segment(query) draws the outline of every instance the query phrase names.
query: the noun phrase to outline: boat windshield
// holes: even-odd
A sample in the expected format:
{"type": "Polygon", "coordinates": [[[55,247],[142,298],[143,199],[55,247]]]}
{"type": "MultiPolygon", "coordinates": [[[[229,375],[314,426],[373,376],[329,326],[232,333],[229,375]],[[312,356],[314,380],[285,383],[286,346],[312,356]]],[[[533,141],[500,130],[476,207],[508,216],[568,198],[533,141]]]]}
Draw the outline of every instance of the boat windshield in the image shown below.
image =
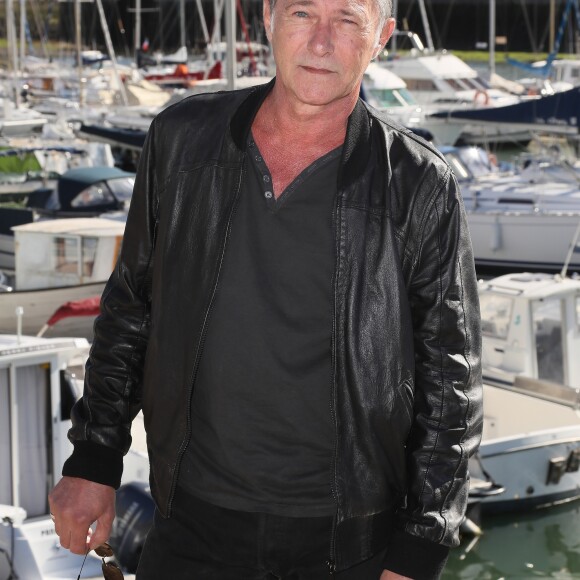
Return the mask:
{"type": "Polygon", "coordinates": [[[461,147],[452,150],[445,155],[448,161],[452,167],[458,179],[466,179],[475,178],[497,172],[499,167],[491,160],[495,158],[489,155],[484,149],[477,147],[461,147]]]}
{"type": "Polygon", "coordinates": [[[135,181],[135,177],[124,177],[126,178],[112,179],[107,182],[109,187],[113,193],[116,199],[120,201],[130,201],[132,194],[135,181]]]}
{"type": "Polygon", "coordinates": [[[121,177],[123,178],[111,179],[106,182],[101,182],[94,184],[80,192],[71,202],[71,206],[75,208],[98,206],[115,202],[115,200],[123,202],[130,202],[134,184],[134,177],[121,177]]]}
{"type": "Polygon", "coordinates": [[[390,108],[408,106],[414,106],[416,103],[410,92],[404,88],[397,89],[377,88],[369,88],[367,92],[369,104],[377,108],[390,108]]]}
{"type": "Polygon", "coordinates": [[[508,335],[513,305],[513,298],[488,292],[480,293],[481,324],[482,334],[493,338],[506,339],[508,335]]]}
{"type": "Polygon", "coordinates": [[[461,159],[468,167],[473,176],[477,177],[491,173],[497,170],[496,166],[492,164],[490,157],[484,149],[477,147],[466,147],[458,149],[458,154],[461,159]]]}

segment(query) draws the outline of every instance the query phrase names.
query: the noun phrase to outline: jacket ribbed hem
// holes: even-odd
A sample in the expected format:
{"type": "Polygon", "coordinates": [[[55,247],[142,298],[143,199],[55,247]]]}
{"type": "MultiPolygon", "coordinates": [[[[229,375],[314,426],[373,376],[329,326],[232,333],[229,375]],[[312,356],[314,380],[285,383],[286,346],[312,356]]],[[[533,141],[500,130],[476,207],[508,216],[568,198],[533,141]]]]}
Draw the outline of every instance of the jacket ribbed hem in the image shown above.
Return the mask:
{"type": "Polygon", "coordinates": [[[396,532],[391,537],[387,550],[384,562],[385,569],[418,580],[435,580],[439,579],[447,560],[450,548],[404,532],[396,532]]]}
{"type": "Polygon", "coordinates": [[[77,477],[119,489],[123,467],[123,454],[113,448],[87,441],[78,441],[74,443],[74,450],[72,454],[63,465],[62,476],[77,477]]]}

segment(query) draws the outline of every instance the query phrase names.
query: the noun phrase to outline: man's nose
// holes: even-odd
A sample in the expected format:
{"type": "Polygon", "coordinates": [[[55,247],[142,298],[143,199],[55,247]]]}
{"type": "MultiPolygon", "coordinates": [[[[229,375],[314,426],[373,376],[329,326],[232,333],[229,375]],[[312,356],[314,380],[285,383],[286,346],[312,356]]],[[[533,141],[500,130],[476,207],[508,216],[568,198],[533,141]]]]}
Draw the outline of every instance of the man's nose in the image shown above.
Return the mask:
{"type": "Polygon", "coordinates": [[[334,43],[332,25],[330,22],[319,21],[313,26],[310,38],[309,45],[310,50],[315,54],[319,56],[330,54],[334,51],[334,43]]]}

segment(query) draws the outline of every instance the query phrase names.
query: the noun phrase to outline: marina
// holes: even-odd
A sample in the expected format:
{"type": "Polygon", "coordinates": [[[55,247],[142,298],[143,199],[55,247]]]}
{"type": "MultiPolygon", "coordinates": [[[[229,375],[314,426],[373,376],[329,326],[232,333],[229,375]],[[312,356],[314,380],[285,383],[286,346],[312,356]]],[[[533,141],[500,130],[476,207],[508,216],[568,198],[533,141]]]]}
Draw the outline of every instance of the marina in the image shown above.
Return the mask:
{"type": "MultiPolygon", "coordinates": [[[[580,0],[551,0],[549,23],[520,3],[528,39],[528,63],[509,56],[506,42],[514,26],[497,17],[495,0],[477,3],[477,13],[485,17],[476,43],[490,60],[461,58],[454,52],[455,33],[449,33],[450,45],[440,46],[452,15],[453,1],[442,7],[432,0],[398,0],[399,31],[364,74],[360,96],[369,105],[432,144],[449,163],[460,186],[473,245],[482,314],[484,382],[484,430],[481,448],[471,462],[470,505],[458,548],[452,550],[442,580],[580,579],[580,200],[580,0]]],[[[76,577],[82,559],[60,548],[46,499],[72,447],[67,438],[71,405],[82,393],[82,379],[100,297],[120,250],[139,158],[149,126],[158,113],[190,96],[268,83],[276,75],[271,50],[259,21],[259,3],[239,1],[146,3],[142,0],[109,10],[105,0],[62,2],[60,16],[66,50],[48,55],[49,13],[30,2],[6,0],[6,47],[0,75],[0,441],[0,491],[0,579],[57,580],[76,577]],[[128,36],[118,39],[119,9],[126,18],[128,36]]],[[[139,413],[132,427],[133,445],[127,459],[111,541],[126,578],[132,578],[153,513],[143,416],[139,413]]],[[[91,556],[85,565],[82,578],[100,578],[101,560],[91,556]]]]}

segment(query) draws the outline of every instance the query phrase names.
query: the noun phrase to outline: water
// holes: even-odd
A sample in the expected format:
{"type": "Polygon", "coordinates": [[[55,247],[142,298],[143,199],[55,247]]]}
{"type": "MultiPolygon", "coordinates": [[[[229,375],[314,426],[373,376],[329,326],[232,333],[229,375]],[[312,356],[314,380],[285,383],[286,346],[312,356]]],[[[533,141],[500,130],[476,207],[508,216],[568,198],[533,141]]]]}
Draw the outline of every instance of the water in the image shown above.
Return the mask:
{"type": "Polygon", "coordinates": [[[539,578],[551,578],[559,580],[580,579],[580,500],[569,503],[524,514],[516,515],[488,516],[483,522],[484,535],[477,539],[464,537],[460,546],[452,551],[442,580],[533,580],[539,578]]]}

